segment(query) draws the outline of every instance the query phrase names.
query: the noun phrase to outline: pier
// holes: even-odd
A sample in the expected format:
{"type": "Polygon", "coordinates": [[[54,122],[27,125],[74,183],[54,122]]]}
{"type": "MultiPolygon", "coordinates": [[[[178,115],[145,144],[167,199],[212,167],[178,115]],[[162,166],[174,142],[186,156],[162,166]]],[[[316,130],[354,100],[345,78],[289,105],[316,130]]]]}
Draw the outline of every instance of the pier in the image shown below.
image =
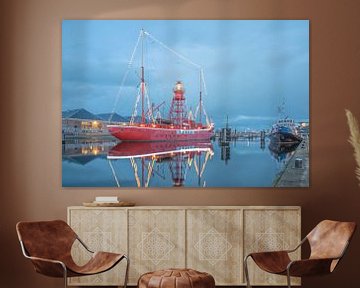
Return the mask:
{"type": "Polygon", "coordinates": [[[220,130],[215,132],[214,138],[220,139],[220,142],[225,142],[223,140],[225,136],[224,132],[226,132],[226,135],[227,141],[233,141],[246,139],[247,140],[254,140],[259,139],[264,140],[267,135],[267,134],[264,130],[256,131],[239,131],[233,130],[230,128],[223,128],[220,130]]]}
{"type": "Polygon", "coordinates": [[[303,140],[297,148],[294,154],[291,158],[286,165],[284,169],[278,177],[274,182],[274,187],[309,187],[309,143],[307,140],[303,140]]]}

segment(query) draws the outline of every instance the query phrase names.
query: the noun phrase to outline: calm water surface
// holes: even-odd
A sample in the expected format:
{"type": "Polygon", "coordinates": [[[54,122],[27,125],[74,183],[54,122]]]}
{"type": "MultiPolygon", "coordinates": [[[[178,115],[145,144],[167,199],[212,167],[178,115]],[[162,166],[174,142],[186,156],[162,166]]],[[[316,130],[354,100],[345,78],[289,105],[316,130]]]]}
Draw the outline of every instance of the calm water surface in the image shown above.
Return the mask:
{"type": "Polygon", "coordinates": [[[174,186],[195,187],[272,187],[275,179],[282,170],[296,147],[291,147],[282,152],[278,152],[278,147],[273,148],[267,138],[264,143],[259,140],[240,140],[225,146],[216,141],[205,143],[168,143],[164,142],[150,143],[121,143],[115,140],[86,140],[68,141],[63,145],[62,168],[62,179],[63,187],[170,187],[174,186]]]}

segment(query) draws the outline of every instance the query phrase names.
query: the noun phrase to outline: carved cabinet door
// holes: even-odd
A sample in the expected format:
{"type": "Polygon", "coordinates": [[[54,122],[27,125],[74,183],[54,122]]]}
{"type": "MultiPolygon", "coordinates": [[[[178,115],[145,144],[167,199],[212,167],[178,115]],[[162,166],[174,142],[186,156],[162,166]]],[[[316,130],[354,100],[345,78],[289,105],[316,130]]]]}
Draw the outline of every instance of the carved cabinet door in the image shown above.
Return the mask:
{"type": "Polygon", "coordinates": [[[131,266],[129,280],[130,284],[136,284],[141,274],[151,271],[159,270],[167,268],[185,268],[185,210],[172,209],[135,209],[129,211],[129,256],[131,260],[131,266]]]}
{"type": "MultiPolygon", "coordinates": [[[[69,210],[68,217],[68,221],[70,225],[88,247],[94,251],[104,251],[118,253],[127,253],[127,213],[125,209],[81,209],[69,210]]],[[[73,277],[68,279],[69,285],[90,285],[88,286],[123,285],[126,263],[125,261],[121,261],[117,266],[107,272],[91,276],[79,277],[73,277]]],[[[85,264],[90,258],[89,252],[87,251],[76,241],[72,248],[72,255],[76,263],[80,264],[85,264]]]]}
{"type": "Polygon", "coordinates": [[[208,209],[202,210],[187,210],[187,266],[199,271],[204,271],[209,273],[214,276],[216,285],[238,285],[243,282],[242,267],[243,257],[242,246],[242,210],[208,209]]]}
{"type": "MultiPolygon", "coordinates": [[[[301,235],[300,226],[300,209],[248,209],[244,211],[244,255],[254,252],[284,250],[295,248],[300,242],[301,235]]],[[[286,277],[273,274],[267,273],[262,270],[249,258],[249,271],[250,283],[253,285],[287,285],[286,277]]],[[[294,259],[301,259],[301,250],[299,249],[290,256],[294,259]]],[[[299,278],[293,278],[291,281],[293,285],[298,285],[302,283],[299,278]]]]}

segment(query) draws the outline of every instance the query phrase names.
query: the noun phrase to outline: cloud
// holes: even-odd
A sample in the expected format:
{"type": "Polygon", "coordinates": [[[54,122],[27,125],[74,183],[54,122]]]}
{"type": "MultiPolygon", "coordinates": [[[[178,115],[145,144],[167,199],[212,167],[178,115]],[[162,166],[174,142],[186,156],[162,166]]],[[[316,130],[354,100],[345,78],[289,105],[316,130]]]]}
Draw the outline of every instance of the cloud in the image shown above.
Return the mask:
{"type": "Polygon", "coordinates": [[[115,103],[117,103],[117,111],[123,115],[127,115],[131,114],[133,105],[134,105],[136,93],[136,87],[128,86],[123,86],[120,91],[119,95],[119,85],[90,84],[86,82],[68,81],[64,81],[62,88],[63,101],[62,105],[64,110],[79,108],[84,108],[93,113],[105,113],[113,111],[115,103]],[[116,100],[118,96],[119,100],[117,102],[116,100]]]}
{"type": "MultiPolygon", "coordinates": [[[[229,120],[237,122],[269,122],[277,115],[276,110],[280,98],[285,97],[290,116],[308,118],[309,108],[309,34],[308,21],[154,21],[97,21],[67,22],[63,30],[63,103],[67,109],[76,108],[80,105],[96,110],[112,110],[122,78],[128,67],[128,63],[138,35],[138,27],[143,27],[161,41],[187,58],[204,68],[208,95],[203,95],[204,104],[210,116],[223,122],[224,115],[229,115],[229,120]]],[[[169,107],[172,97],[172,89],[175,81],[180,80],[184,82],[188,107],[196,108],[199,94],[199,72],[197,68],[160,47],[154,41],[150,41],[144,46],[148,55],[145,59],[145,77],[148,84],[151,101],[157,104],[165,100],[169,107]]],[[[133,65],[125,85],[124,93],[121,93],[117,112],[121,114],[132,112],[140,79],[140,49],[138,49],[133,65]]]]}

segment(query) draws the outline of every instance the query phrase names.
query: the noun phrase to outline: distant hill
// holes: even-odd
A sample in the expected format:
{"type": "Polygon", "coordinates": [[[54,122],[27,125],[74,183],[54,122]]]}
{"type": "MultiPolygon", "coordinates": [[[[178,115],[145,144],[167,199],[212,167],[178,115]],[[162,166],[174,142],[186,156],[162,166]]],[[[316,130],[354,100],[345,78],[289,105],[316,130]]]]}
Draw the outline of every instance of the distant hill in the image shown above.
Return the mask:
{"type": "Polygon", "coordinates": [[[128,121],[127,117],[124,117],[116,113],[103,113],[101,114],[97,114],[97,116],[101,118],[101,119],[105,121],[109,121],[122,122],[126,122],[128,121]]]}
{"type": "MultiPolygon", "coordinates": [[[[82,119],[87,120],[91,120],[110,121],[108,120],[115,122],[130,122],[131,118],[131,116],[122,116],[116,113],[106,113],[94,114],[83,108],[78,108],[80,109],[75,109],[63,111],[62,114],[62,118],[82,119]],[[111,120],[110,118],[111,115],[111,120]]],[[[135,122],[140,122],[141,120],[141,116],[136,116],[135,118],[135,122]]]]}
{"type": "Polygon", "coordinates": [[[62,118],[72,118],[78,119],[97,120],[101,120],[98,116],[86,110],[87,109],[79,108],[81,109],[76,109],[64,111],[62,113],[62,118]]]}
{"type": "MultiPolygon", "coordinates": [[[[141,122],[141,116],[136,116],[134,119],[135,122],[141,122]]],[[[127,119],[126,120],[126,122],[130,122],[131,118],[131,116],[127,116],[123,118],[127,119]]]]}
{"type": "MultiPolygon", "coordinates": [[[[101,114],[97,114],[97,116],[101,118],[101,119],[105,121],[109,121],[110,118],[110,121],[119,122],[130,122],[131,118],[131,116],[122,116],[116,113],[103,113],[101,114]],[[111,119],[110,117],[111,115],[111,119]]],[[[135,122],[141,122],[141,116],[136,116],[135,118],[135,122]]]]}

